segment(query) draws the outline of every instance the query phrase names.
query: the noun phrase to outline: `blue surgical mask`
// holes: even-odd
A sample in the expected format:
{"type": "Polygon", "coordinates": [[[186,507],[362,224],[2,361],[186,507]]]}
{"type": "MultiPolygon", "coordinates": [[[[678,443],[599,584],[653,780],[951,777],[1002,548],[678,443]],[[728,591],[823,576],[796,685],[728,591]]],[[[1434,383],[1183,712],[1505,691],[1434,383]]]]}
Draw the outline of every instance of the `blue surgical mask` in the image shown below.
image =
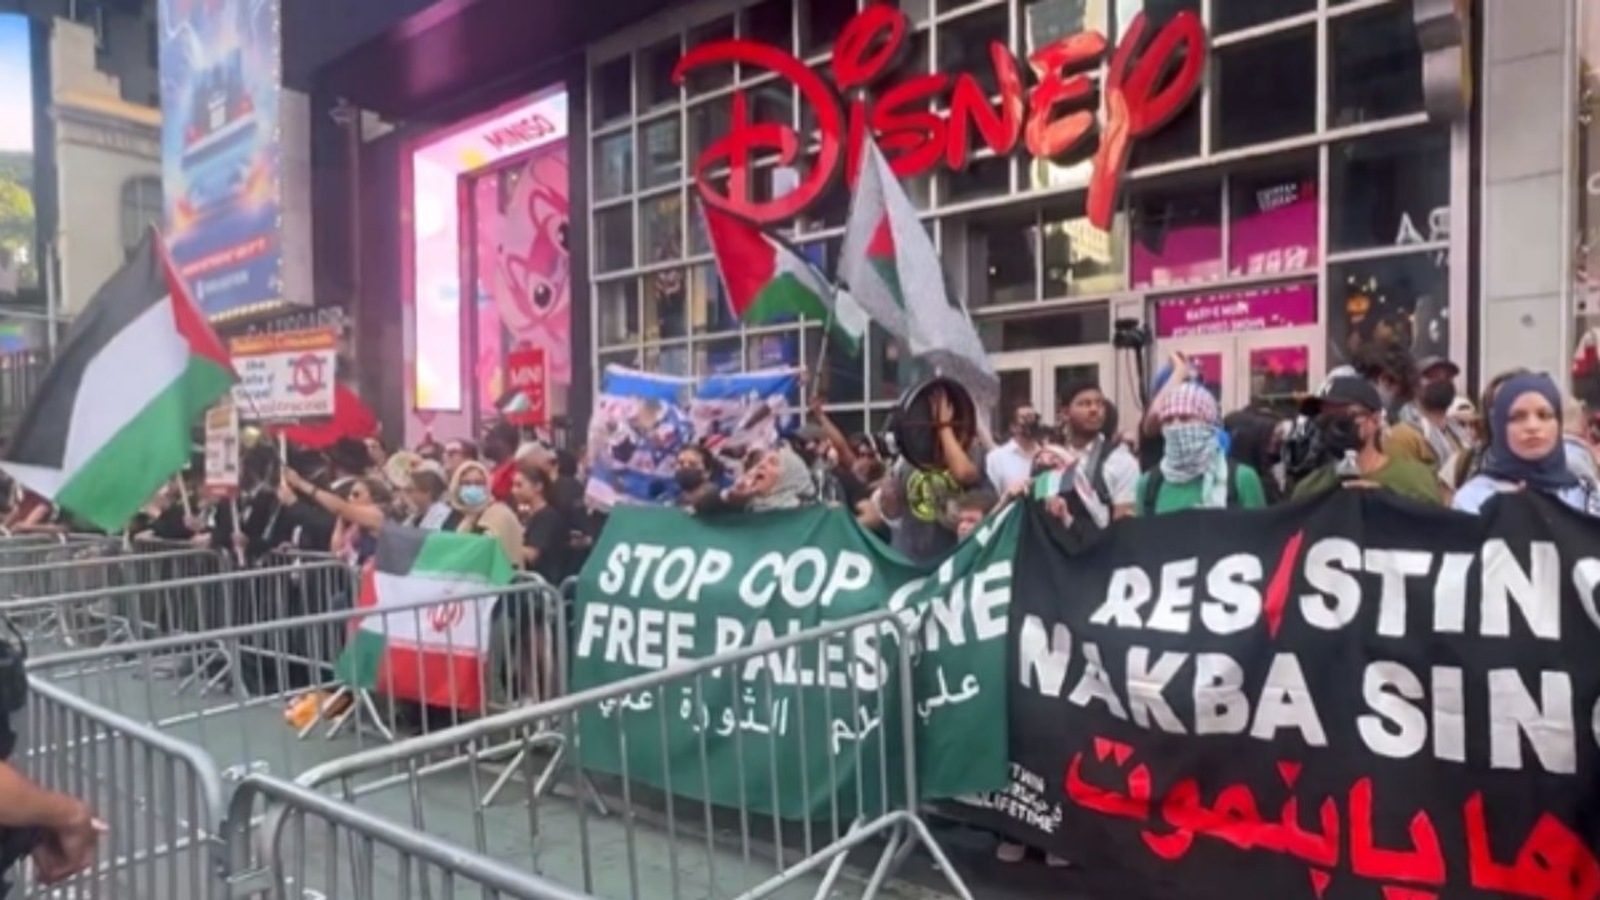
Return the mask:
{"type": "Polygon", "coordinates": [[[471,507],[482,505],[489,499],[487,488],[481,485],[463,485],[459,491],[459,498],[463,505],[471,507]]]}

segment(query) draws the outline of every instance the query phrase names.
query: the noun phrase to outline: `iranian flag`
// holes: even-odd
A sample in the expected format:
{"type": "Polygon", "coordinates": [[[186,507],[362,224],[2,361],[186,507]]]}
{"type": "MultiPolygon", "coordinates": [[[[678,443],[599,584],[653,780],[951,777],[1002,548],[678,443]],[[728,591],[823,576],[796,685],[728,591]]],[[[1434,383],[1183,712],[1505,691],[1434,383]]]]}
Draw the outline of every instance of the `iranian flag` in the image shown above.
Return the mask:
{"type": "Polygon", "coordinates": [[[428,705],[478,712],[483,708],[490,627],[496,597],[459,598],[490,591],[511,583],[514,570],[499,542],[493,537],[387,526],[379,534],[375,557],[364,570],[358,608],[372,611],[360,619],[336,667],[337,677],[346,685],[428,705]]]}
{"type": "Polygon", "coordinates": [[[702,210],[713,253],[734,313],[746,324],[763,324],[785,315],[827,321],[835,338],[852,354],[858,353],[869,324],[868,316],[848,293],[837,291],[818,270],[796,250],[750,223],[703,203],[702,210]]]}
{"type": "Polygon", "coordinates": [[[227,352],[198,309],[153,228],[131,258],[94,295],[76,319],[7,446],[0,468],[22,485],[84,521],[109,532],[121,529],[164,482],[183,469],[191,459],[191,426],[238,380],[227,352]]]}

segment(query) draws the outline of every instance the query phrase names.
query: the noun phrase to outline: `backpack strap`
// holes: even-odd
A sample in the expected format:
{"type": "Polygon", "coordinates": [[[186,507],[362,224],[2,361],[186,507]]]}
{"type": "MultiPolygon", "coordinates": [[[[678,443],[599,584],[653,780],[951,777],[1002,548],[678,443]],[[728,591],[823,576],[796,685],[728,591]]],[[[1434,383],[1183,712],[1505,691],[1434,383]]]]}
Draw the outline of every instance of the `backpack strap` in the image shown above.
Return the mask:
{"type": "Polygon", "coordinates": [[[1104,469],[1109,456],[1116,448],[1111,441],[1101,437],[1098,452],[1088,473],[1088,480],[1096,495],[1109,512],[1113,508],[1112,498],[1104,476],[1104,469]]]}
{"type": "MultiPolygon", "coordinates": [[[[1164,479],[1159,466],[1148,471],[1144,477],[1144,485],[1140,500],[1139,515],[1153,515],[1164,479]]],[[[1225,508],[1229,509],[1240,508],[1241,502],[1238,488],[1239,464],[1230,458],[1227,462],[1227,490],[1225,508]]]]}
{"type": "Polygon", "coordinates": [[[1140,500],[1139,515],[1144,516],[1153,515],[1156,510],[1157,502],[1164,480],[1160,467],[1156,466],[1145,474],[1144,488],[1140,500]]]}

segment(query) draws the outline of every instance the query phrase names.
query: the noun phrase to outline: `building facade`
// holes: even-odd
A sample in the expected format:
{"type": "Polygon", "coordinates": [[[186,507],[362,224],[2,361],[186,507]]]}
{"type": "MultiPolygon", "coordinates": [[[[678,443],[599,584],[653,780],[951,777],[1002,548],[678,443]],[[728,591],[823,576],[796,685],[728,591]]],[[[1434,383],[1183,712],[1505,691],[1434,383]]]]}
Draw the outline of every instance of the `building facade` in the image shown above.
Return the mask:
{"type": "MultiPolygon", "coordinates": [[[[105,44],[92,25],[60,19],[52,30],[51,47],[53,96],[52,113],[55,122],[57,190],[60,206],[59,228],[55,241],[60,262],[58,311],[66,319],[76,316],[97,290],[126,260],[151,225],[161,223],[160,111],[156,106],[128,101],[120,77],[100,70],[95,63],[105,44]]],[[[138,74],[153,78],[153,66],[145,66],[151,71],[138,74]]]]}
{"type": "MultiPolygon", "coordinates": [[[[1365,341],[1384,337],[1470,365],[1469,323],[1469,257],[1472,135],[1467,118],[1430,115],[1424,94],[1423,56],[1412,4],[1396,2],[1201,2],[1197,0],[902,0],[904,62],[867,87],[867,101],[949,113],[954,78],[969,73],[989,103],[1002,99],[994,47],[1036,68],[1065,40],[1093,31],[1108,52],[1082,64],[1093,86],[1079,107],[1093,110],[1118,51],[1140,60],[1140,13],[1145,42],[1185,15],[1199,18],[1210,62],[1168,121],[1134,141],[1116,205],[1105,223],[1092,222],[1085,202],[1095,165],[1093,139],[1065,160],[990,149],[972,118],[965,166],[937,163],[905,181],[1003,379],[1005,400],[1052,407],[1066,382],[1092,376],[1123,404],[1135,400],[1138,374],[1134,322],[1154,340],[1145,357],[1184,351],[1231,408],[1254,402],[1287,406],[1365,341]]],[[[705,192],[723,195],[731,168],[745,166],[752,210],[808,182],[826,137],[819,128],[818,93],[773,70],[784,58],[837,83],[837,41],[861,10],[856,0],[763,0],[703,4],[613,36],[588,50],[596,369],[615,363],[687,375],[740,366],[824,364],[828,400],[847,427],[878,428],[904,386],[898,348],[875,330],[860,360],[822,351],[820,323],[745,329],[728,314],[695,210],[705,192]],[[765,146],[728,165],[736,103],[749,122],[777,124],[801,150],[787,163],[765,146]],[[759,63],[695,66],[681,85],[672,76],[684,54],[728,38],[771,49],[759,63]]],[[[776,222],[826,270],[835,264],[849,193],[837,178],[789,219],[776,222]]],[[[1181,54],[1168,70],[1183,75],[1181,54]]]]}

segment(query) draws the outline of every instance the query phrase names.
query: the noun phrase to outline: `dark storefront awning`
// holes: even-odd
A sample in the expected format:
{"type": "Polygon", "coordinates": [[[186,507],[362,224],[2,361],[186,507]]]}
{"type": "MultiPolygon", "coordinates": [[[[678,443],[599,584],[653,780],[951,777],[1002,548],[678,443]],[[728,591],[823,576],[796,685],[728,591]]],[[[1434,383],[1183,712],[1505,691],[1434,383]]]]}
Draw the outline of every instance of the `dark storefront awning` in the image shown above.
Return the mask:
{"type": "Polygon", "coordinates": [[[324,37],[320,52],[309,48],[288,59],[298,35],[326,28],[325,6],[312,0],[299,0],[286,4],[286,76],[313,79],[318,89],[393,118],[444,112],[465,97],[521,92],[542,77],[559,78],[587,43],[685,0],[605,0],[596,4],[557,0],[393,0],[388,4],[373,4],[389,22],[367,22],[367,27],[380,26],[374,37],[364,37],[359,26],[346,29],[351,50],[340,50],[324,37]]]}

